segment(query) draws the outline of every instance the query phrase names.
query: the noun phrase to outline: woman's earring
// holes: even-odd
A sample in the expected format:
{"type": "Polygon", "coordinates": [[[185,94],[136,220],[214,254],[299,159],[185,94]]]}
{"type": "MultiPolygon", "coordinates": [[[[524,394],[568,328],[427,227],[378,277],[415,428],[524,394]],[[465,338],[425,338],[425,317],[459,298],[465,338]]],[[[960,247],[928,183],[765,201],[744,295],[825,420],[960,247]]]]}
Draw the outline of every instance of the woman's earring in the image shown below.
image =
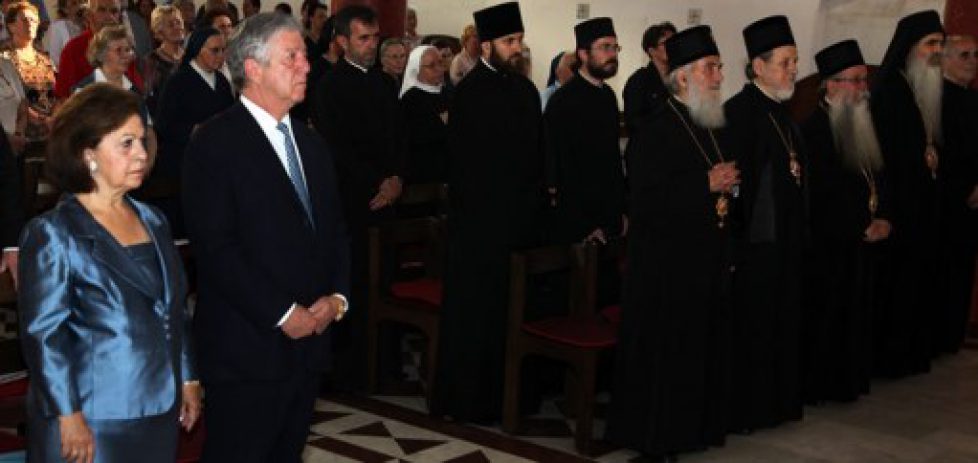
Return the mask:
{"type": "Polygon", "coordinates": [[[88,165],[89,169],[91,173],[95,173],[98,169],[98,165],[96,161],[94,160],[89,160],[88,165]]]}

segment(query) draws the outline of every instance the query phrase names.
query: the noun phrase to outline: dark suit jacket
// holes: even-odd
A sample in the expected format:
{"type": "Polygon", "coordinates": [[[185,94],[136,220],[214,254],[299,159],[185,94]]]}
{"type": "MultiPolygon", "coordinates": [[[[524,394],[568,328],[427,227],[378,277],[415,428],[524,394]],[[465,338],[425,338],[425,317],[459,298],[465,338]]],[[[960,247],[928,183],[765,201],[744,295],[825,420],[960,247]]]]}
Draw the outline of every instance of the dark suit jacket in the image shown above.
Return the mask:
{"type": "Polygon", "coordinates": [[[301,124],[292,124],[310,195],[314,225],[310,224],[290,179],[257,122],[240,101],[202,125],[192,136],[185,155],[183,182],[184,217],[197,261],[199,294],[195,318],[201,376],[205,382],[284,379],[298,368],[322,371],[327,361],[326,333],[292,341],[276,324],[293,302],[308,306],[321,296],[336,292],[347,293],[349,276],[348,239],[340,207],[332,158],[321,139],[301,124]]]}

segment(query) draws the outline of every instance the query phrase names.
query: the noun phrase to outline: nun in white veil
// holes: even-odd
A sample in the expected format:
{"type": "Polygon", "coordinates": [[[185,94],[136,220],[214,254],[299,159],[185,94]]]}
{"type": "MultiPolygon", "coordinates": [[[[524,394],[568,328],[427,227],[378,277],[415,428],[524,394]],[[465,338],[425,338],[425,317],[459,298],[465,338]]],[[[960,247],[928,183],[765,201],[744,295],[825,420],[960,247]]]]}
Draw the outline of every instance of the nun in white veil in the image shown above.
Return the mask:
{"type": "Polygon", "coordinates": [[[408,166],[407,179],[408,183],[444,183],[447,179],[447,129],[448,105],[443,90],[445,71],[437,49],[427,44],[415,48],[411,51],[406,68],[400,94],[400,99],[407,126],[408,156],[408,166]]]}

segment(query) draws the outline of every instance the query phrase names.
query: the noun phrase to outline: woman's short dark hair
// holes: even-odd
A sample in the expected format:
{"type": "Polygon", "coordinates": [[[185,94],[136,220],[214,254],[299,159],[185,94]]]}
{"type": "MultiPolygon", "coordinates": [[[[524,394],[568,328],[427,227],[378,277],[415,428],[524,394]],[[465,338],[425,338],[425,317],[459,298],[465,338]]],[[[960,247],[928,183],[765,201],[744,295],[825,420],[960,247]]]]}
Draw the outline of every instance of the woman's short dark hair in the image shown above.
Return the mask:
{"type": "Polygon", "coordinates": [[[94,149],[100,143],[104,136],[122,127],[131,117],[140,115],[140,102],[137,94],[106,83],[93,83],[71,96],[56,112],[53,118],[52,131],[48,142],[46,166],[47,174],[54,187],[63,192],[72,193],[86,193],[94,190],[95,184],[83,155],[85,149],[94,149]]]}
{"type": "Polygon", "coordinates": [[[207,26],[213,26],[213,22],[218,18],[222,16],[225,16],[232,20],[233,24],[233,17],[231,12],[229,9],[222,7],[218,7],[207,10],[203,18],[203,24],[207,26]]]}

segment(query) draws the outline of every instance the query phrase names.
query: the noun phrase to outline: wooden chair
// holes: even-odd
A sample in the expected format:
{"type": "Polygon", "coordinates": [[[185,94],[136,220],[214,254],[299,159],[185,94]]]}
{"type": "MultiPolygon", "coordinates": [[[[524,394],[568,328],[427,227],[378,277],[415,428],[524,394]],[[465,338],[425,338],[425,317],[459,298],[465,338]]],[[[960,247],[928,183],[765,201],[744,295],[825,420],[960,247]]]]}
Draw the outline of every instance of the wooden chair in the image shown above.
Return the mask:
{"type": "Polygon", "coordinates": [[[435,216],[395,221],[370,228],[369,235],[368,340],[368,386],[370,391],[376,391],[378,379],[378,334],[380,324],[394,322],[412,326],[421,331],[427,339],[426,366],[426,391],[429,398],[436,368],[436,355],[438,342],[439,316],[442,299],[441,265],[443,258],[443,220],[435,216]],[[405,270],[419,274],[404,280],[405,270]]]}
{"type": "Polygon", "coordinates": [[[617,341],[617,327],[605,317],[595,313],[597,272],[602,255],[608,253],[600,245],[580,244],[572,246],[557,246],[514,253],[511,258],[509,322],[507,332],[503,418],[503,431],[512,434],[519,432],[519,391],[522,362],[527,355],[543,356],[560,361],[569,367],[567,389],[568,402],[576,411],[575,447],[583,454],[589,454],[592,449],[595,385],[599,358],[603,351],[615,346],[617,341]],[[533,276],[565,270],[569,270],[568,313],[564,315],[537,320],[525,320],[528,283],[533,276]]]}

